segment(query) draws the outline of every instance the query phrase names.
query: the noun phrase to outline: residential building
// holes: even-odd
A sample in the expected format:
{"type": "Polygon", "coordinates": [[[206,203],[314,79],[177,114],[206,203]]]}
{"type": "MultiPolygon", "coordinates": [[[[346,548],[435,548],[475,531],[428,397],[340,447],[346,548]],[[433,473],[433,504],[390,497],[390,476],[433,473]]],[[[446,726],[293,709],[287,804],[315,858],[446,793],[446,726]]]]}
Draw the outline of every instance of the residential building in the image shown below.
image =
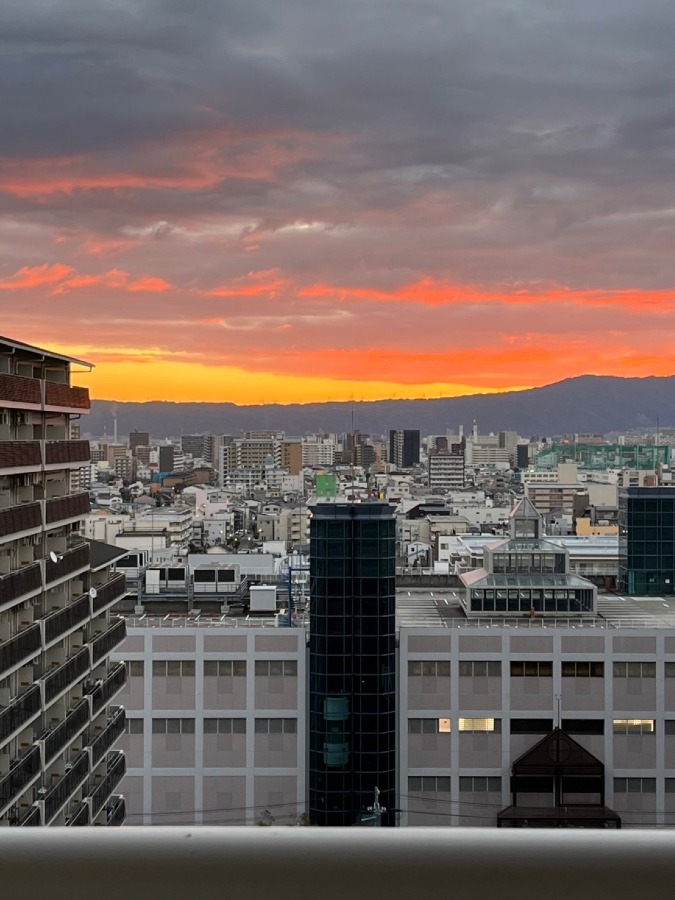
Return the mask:
{"type": "Polygon", "coordinates": [[[428,464],[429,490],[433,493],[445,494],[453,490],[462,489],[465,485],[465,464],[464,455],[460,453],[444,452],[438,452],[429,454],[428,464]]]}
{"type": "Polygon", "coordinates": [[[389,435],[389,462],[393,464],[396,468],[410,468],[418,464],[420,460],[420,430],[390,430],[389,435]]]}
{"type": "Polygon", "coordinates": [[[89,510],[89,495],[72,490],[72,474],[90,462],[88,441],[71,440],[70,419],[90,412],[88,390],[70,385],[71,365],[90,366],[85,362],[5,338],[0,338],[0,826],[120,824],[124,817],[124,798],[114,793],[124,773],[124,756],[112,747],[124,728],[124,710],[109,704],[125,682],[125,666],[110,663],[109,655],[125,638],[125,621],[110,615],[110,609],[125,593],[124,575],[112,575],[109,568],[122,553],[106,545],[87,541],[81,535],[83,521],[89,510]]]}

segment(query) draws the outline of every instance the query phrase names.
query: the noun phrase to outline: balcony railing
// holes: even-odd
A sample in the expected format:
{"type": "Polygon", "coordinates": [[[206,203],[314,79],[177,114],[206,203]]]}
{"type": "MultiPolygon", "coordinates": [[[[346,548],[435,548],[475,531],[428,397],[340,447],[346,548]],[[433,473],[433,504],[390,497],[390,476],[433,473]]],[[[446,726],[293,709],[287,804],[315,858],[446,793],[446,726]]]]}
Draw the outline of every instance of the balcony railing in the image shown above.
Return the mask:
{"type": "Polygon", "coordinates": [[[95,783],[91,782],[87,790],[91,807],[91,816],[92,820],[96,817],[126,772],[126,761],[122,750],[109,752],[107,760],[107,773],[102,781],[95,783]]]}
{"type": "Polygon", "coordinates": [[[46,381],[45,384],[45,404],[46,406],[80,410],[90,410],[90,402],[88,389],[80,387],[67,385],[46,381]]]}
{"type": "Polygon", "coordinates": [[[66,823],[70,827],[86,826],[90,824],[89,811],[89,805],[85,802],[81,802],[78,806],[73,814],[69,818],[66,823]]]}
{"type": "Polygon", "coordinates": [[[0,609],[12,602],[41,590],[42,586],[42,577],[39,563],[34,563],[0,578],[0,609]]]}
{"type": "Polygon", "coordinates": [[[70,630],[88,620],[90,616],[90,597],[85,593],[68,606],[43,618],[45,647],[70,630]]]}
{"type": "Polygon", "coordinates": [[[87,776],[89,772],[89,755],[83,750],[78,756],[70,768],[44,796],[45,824],[49,823],[68,800],[87,776]]]}
{"type": "Polygon", "coordinates": [[[10,768],[8,773],[0,781],[0,811],[13,802],[40,772],[40,752],[38,746],[34,745],[10,768]]]}
{"type": "Polygon", "coordinates": [[[55,562],[50,559],[45,560],[45,580],[48,585],[77,571],[87,567],[89,563],[89,544],[86,542],[71,550],[67,551],[55,562]]]}
{"type": "MultiPolygon", "coordinates": [[[[90,445],[88,441],[84,440],[76,441],[47,441],[45,444],[45,465],[49,465],[80,463],[83,464],[90,462],[90,445]]],[[[0,445],[0,464],[2,459],[0,445]]]]}
{"type": "Polygon", "coordinates": [[[32,625],[0,645],[0,680],[11,671],[38,654],[41,650],[42,644],[40,627],[37,623],[32,625]]]}
{"type": "Polygon", "coordinates": [[[92,615],[95,616],[110,606],[115,602],[125,596],[126,592],[126,579],[125,575],[120,573],[115,575],[107,582],[103,585],[96,588],[97,593],[96,597],[92,599],[92,615]]]}
{"type": "Polygon", "coordinates": [[[55,498],[45,501],[45,523],[47,527],[53,526],[61,522],[86,516],[90,511],[90,502],[89,493],[73,494],[63,497],[55,498]]]}
{"type": "Polygon", "coordinates": [[[36,806],[31,806],[29,810],[21,820],[19,823],[19,827],[39,827],[41,824],[41,816],[40,809],[36,806]]]}
{"type": "Polygon", "coordinates": [[[43,766],[47,766],[50,761],[73,739],[85,728],[89,721],[89,704],[86,697],[68,714],[64,720],[39,741],[43,748],[43,766]]]}
{"type": "Polygon", "coordinates": [[[0,510],[0,538],[8,537],[17,534],[25,532],[29,532],[35,529],[40,529],[42,525],[42,518],[39,502],[33,502],[0,510]]]}
{"type": "Polygon", "coordinates": [[[92,716],[102,709],[122,688],[126,682],[126,665],[122,662],[118,662],[112,666],[106,678],[90,687],[88,692],[91,696],[92,710],[92,716]]]}
{"type": "Polygon", "coordinates": [[[25,693],[4,709],[0,711],[0,744],[8,739],[15,733],[28,724],[41,710],[41,701],[39,685],[32,685],[25,693]]]}
{"type": "Polygon", "coordinates": [[[23,403],[29,405],[40,406],[41,402],[41,384],[39,380],[20,376],[4,374],[0,376],[0,401],[7,401],[18,404],[23,403]]]}
{"type": "Polygon", "coordinates": [[[103,756],[112,746],[119,737],[123,734],[125,725],[126,717],[125,709],[122,707],[117,707],[111,711],[111,716],[101,732],[93,731],[94,736],[89,742],[92,769],[100,761],[103,756]]]}
{"type": "Polygon", "coordinates": [[[49,703],[66,690],[82,675],[89,670],[89,647],[83,647],[77,654],[43,678],[45,704],[49,703]]]}
{"type": "Polygon", "coordinates": [[[121,826],[126,818],[126,807],[125,798],[121,795],[112,795],[106,809],[106,824],[109,826],[121,826]]]}
{"type": "Polygon", "coordinates": [[[497,893],[520,900],[590,900],[600,895],[617,900],[634,900],[637,891],[647,897],[668,898],[675,873],[675,835],[673,831],[613,830],[430,828],[373,829],[345,828],[144,827],[82,830],[76,840],[64,829],[46,829],[30,836],[15,828],[3,832],[3,894],[9,898],[66,897],[71,900],[111,900],[159,897],[174,900],[181,897],[212,898],[223,892],[223,885],[234,885],[242,900],[258,900],[264,896],[284,900],[321,893],[323,900],[351,897],[361,900],[377,895],[392,900],[455,898],[459,900],[492,900],[497,893]]]}
{"type": "Polygon", "coordinates": [[[0,441],[0,471],[11,469],[28,469],[39,470],[41,466],[41,460],[40,443],[36,441],[0,441]]]}
{"type": "Polygon", "coordinates": [[[124,619],[118,618],[110,628],[91,641],[91,664],[92,668],[122,642],[126,636],[126,623],[124,619]]]}

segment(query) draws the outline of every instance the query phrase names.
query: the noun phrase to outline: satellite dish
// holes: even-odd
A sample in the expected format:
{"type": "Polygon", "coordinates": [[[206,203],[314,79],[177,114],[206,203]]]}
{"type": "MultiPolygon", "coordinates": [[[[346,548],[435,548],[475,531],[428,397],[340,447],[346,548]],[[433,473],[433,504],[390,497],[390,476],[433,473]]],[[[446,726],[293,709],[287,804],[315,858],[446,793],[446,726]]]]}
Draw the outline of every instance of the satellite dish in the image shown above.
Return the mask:
{"type": "Polygon", "coordinates": [[[91,587],[88,592],[89,597],[92,599],[96,599],[97,595],[97,590],[93,587],[91,587]]]}
{"type": "Polygon", "coordinates": [[[50,559],[52,563],[56,563],[59,561],[59,557],[57,555],[54,551],[50,551],[49,556],[50,559]]]}

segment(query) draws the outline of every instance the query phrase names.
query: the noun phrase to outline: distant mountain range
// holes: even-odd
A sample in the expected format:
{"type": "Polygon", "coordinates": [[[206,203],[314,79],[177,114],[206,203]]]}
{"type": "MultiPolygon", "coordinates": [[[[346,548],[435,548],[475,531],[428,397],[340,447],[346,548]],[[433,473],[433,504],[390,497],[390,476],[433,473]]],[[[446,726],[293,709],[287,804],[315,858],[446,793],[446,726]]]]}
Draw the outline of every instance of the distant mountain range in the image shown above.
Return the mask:
{"type": "Polygon", "coordinates": [[[93,401],[91,414],[82,420],[82,431],[94,437],[113,434],[112,405],[116,407],[119,439],[134,430],[147,431],[156,439],[194,433],[239,434],[243,431],[259,429],[282,430],[288,435],[301,435],[314,431],[347,432],[353,427],[367,434],[385,434],[392,428],[420,428],[422,435],[441,434],[462,424],[467,431],[475,419],[481,433],[513,429],[524,436],[620,431],[656,428],[657,419],[662,427],[675,425],[675,377],[626,378],[588,375],[567,379],[542,387],[499,394],[480,394],[440,399],[241,406],[229,403],[198,403],[93,401]]]}

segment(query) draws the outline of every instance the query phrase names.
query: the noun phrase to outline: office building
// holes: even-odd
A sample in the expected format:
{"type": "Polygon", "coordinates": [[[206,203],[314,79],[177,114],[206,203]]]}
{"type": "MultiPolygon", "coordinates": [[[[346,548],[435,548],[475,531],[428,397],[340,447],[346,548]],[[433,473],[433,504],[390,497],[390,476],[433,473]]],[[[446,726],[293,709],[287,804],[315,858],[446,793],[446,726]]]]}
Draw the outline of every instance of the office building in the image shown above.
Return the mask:
{"type": "MultiPolygon", "coordinates": [[[[388,503],[344,504],[327,502],[313,506],[310,527],[310,590],[312,599],[309,653],[309,817],[314,825],[351,826],[375,799],[374,789],[379,788],[382,805],[393,811],[395,804],[396,752],[395,619],[395,521],[388,503]]],[[[393,815],[390,811],[385,823],[393,824],[393,815]]]]}
{"type": "Polygon", "coordinates": [[[619,588],[631,594],[650,596],[672,595],[675,591],[675,487],[629,487],[619,491],[619,588]]]}
{"type": "Polygon", "coordinates": [[[420,430],[390,430],[389,435],[389,462],[393,464],[396,468],[410,468],[418,464],[420,460],[420,430]]]}
{"type": "Polygon", "coordinates": [[[124,817],[124,799],[114,792],[126,770],[123,754],[111,748],[124,729],[124,709],[108,705],[125,682],[125,666],[109,663],[109,654],[125,637],[125,620],[110,616],[110,609],[125,593],[124,576],[111,574],[110,567],[123,551],[81,538],[82,521],[89,511],[89,494],[74,491],[72,474],[90,463],[89,442],[71,439],[71,419],[90,412],[88,390],[70,385],[70,366],[89,364],[5,338],[0,338],[0,826],[120,824],[124,817]]]}

